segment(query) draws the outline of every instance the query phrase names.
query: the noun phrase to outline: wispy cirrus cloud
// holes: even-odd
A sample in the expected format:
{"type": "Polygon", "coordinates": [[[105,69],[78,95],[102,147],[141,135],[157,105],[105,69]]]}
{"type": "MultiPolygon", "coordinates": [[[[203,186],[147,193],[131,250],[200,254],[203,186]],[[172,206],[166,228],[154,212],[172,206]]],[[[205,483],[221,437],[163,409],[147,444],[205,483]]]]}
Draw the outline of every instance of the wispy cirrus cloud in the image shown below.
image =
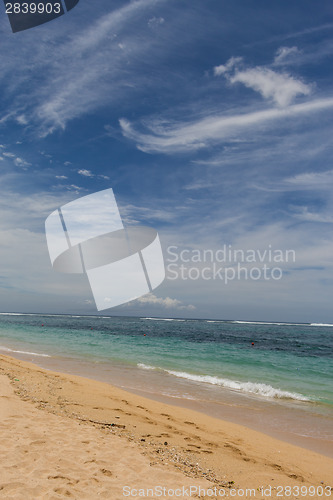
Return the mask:
{"type": "Polygon", "coordinates": [[[311,172],[299,174],[289,178],[285,179],[285,184],[302,189],[309,189],[313,190],[318,189],[323,190],[332,189],[333,185],[333,170],[329,170],[321,172],[311,172]]]}
{"type": "Polygon", "coordinates": [[[137,218],[143,223],[148,223],[152,221],[157,222],[169,222],[173,223],[180,215],[179,213],[180,211],[178,206],[176,211],[174,205],[167,204],[162,205],[162,200],[159,200],[159,204],[163,206],[160,208],[156,206],[156,202],[154,199],[149,201],[149,206],[143,206],[130,204],[122,205],[120,203],[120,208],[121,214],[125,221],[130,224],[137,223],[137,218]]]}
{"type": "MultiPolygon", "coordinates": [[[[213,112],[200,109],[200,118],[182,122],[151,119],[147,119],[141,122],[143,126],[134,125],[124,117],[119,120],[120,125],[123,135],[137,144],[138,149],[148,153],[158,152],[171,153],[204,148],[226,140],[239,140],[242,133],[248,129],[254,130],[263,126],[268,127],[278,126],[287,120],[298,118],[302,115],[319,113],[333,106],[333,97],[328,97],[313,99],[304,102],[292,104],[296,97],[303,96],[309,96],[313,90],[313,86],[286,72],[279,72],[267,66],[246,67],[242,57],[230,57],[225,64],[215,66],[213,72],[216,77],[223,77],[229,86],[241,83],[245,86],[259,93],[264,100],[270,102],[270,107],[265,108],[263,102],[258,104],[236,109],[231,114],[226,110],[213,112]]],[[[273,66],[276,60],[282,61],[299,52],[296,47],[281,47],[277,52],[273,66]]],[[[220,103],[221,110],[224,103],[220,103]]]]}
{"type": "MultiPolygon", "coordinates": [[[[93,11],[93,21],[87,25],[87,20],[91,15],[91,6],[87,6],[86,17],[82,19],[83,26],[73,24],[73,35],[69,36],[60,23],[47,28],[42,27],[29,33],[29,48],[18,46],[16,59],[11,56],[6,57],[6,43],[10,49],[9,54],[13,52],[14,39],[10,36],[3,47],[0,82],[4,87],[6,95],[11,98],[1,120],[13,120],[23,127],[28,126],[42,138],[59,129],[64,129],[69,121],[101,108],[106,101],[110,105],[118,102],[130,87],[135,88],[139,85],[139,78],[133,83],[129,62],[141,57],[150,49],[148,41],[136,42],[136,33],[131,30],[131,24],[134,19],[143,25],[147,23],[146,19],[152,9],[165,0],[136,0],[110,12],[104,12],[98,18],[93,11]],[[14,73],[16,78],[10,78],[14,73]]],[[[146,78],[141,74],[141,81],[146,78]]]]}
{"type": "Polygon", "coordinates": [[[333,224],[333,216],[331,210],[319,211],[315,211],[307,206],[289,206],[290,214],[294,217],[304,222],[315,222],[333,224]]]}
{"type": "Polygon", "coordinates": [[[289,33],[281,35],[277,35],[272,37],[268,40],[269,42],[289,39],[302,37],[306,35],[310,35],[314,33],[323,32],[323,31],[332,30],[333,26],[333,23],[325,23],[318,26],[312,26],[301,30],[293,31],[289,33]]]}
{"type": "Polygon", "coordinates": [[[330,110],[333,108],[333,96],[321,99],[315,99],[304,103],[291,105],[283,108],[273,108],[230,115],[224,114],[217,114],[189,122],[182,122],[162,125],[157,121],[146,122],[146,126],[149,132],[140,132],[125,117],[119,120],[123,135],[137,144],[138,149],[148,153],[158,152],[169,153],[191,151],[204,148],[239,135],[243,131],[264,125],[268,127],[278,126],[281,121],[289,120],[330,110]]]}
{"type": "Polygon", "coordinates": [[[303,191],[311,191],[315,192],[319,191],[323,194],[327,194],[331,197],[333,186],[333,169],[320,172],[307,172],[273,181],[266,181],[260,185],[254,184],[253,186],[257,189],[265,191],[278,192],[303,191]]]}

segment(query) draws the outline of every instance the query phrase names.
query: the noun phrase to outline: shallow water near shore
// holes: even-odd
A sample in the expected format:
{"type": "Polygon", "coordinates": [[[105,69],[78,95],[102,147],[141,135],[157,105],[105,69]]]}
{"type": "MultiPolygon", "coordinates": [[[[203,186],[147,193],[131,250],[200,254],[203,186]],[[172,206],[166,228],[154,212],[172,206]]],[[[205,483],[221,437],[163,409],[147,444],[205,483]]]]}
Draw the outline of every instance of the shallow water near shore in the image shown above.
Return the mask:
{"type": "Polygon", "coordinates": [[[216,417],[237,422],[333,457],[333,438],[332,434],[333,416],[332,361],[333,325],[323,325],[175,319],[167,318],[142,318],[16,314],[0,314],[0,353],[27,360],[49,369],[79,374],[107,382],[148,397],[199,410],[216,417]]]}

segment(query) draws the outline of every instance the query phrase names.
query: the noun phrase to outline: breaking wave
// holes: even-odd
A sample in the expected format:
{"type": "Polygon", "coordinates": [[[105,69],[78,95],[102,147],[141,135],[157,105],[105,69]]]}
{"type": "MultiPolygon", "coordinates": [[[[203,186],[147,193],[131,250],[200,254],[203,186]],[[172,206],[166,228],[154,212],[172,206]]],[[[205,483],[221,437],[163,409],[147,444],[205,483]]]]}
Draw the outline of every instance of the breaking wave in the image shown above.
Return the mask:
{"type": "Polygon", "coordinates": [[[24,351],[16,350],[0,346],[0,350],[3,351],[7,352],[18,353],[28,355],[43,357],[52,357],[49,355],[41,353],[37,353],[24,351]]]}
{"type": "Polygon", "coordinates": [[[251,382],[243,382],[217,377],[205,375],[197,375],[184,372],[180,372],[171,370],[167,370],[152,366],[140,363],[136,365],[141,369],[163,371],[175,377],[189,380],[195,382],[204,383],[212,385],[219,386],[229,389],[249,394],[254,394],[263,397],[278,399],[288,399],[302,401],[309,401],[311,400],[304,395],[275,388],[268,384],[251,382]]]}

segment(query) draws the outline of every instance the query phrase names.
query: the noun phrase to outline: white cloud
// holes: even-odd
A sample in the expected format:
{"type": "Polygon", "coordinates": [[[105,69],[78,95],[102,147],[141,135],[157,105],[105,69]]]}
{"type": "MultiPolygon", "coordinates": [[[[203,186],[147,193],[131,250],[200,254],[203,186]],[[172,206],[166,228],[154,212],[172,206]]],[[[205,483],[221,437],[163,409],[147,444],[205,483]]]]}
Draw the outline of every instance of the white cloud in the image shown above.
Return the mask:
{"type": "Polygon", "coordinates": [[[40,154],[46,158],[51,159],[52,157],[53,156],[49,154],[44,152],[45,151],[40,151],[40,154]]]}
{"type": "Polygon", "coordinates": [[[304,83],[285,73],[281,74],[267,68],[256,67],[255,68],[242,71],[236,71],[232,77],[228,77],[231,83],[241,82],[247,87],[259,92],[265,99],[271,99],[277,104],[282,107],[288,106],[297,95],[309,95],[311,92],[311,86],[304,83]]]}
{"type": "MultiPolygon", "coordinates": [[[[24,127],[29,120],[29,126],[42,138],[59,129],[64,129],[69,121],[101,108],[106,102],[110,105],[117,103],[126,93],[128,86],[139,87],[140,83],[138,76],[133,84],[131,80],[132,74],[131,61],[143,58],[146,51],[151,50],[151,45],[140,38],[139,42],[131,24],[134,19],[139,26],[149,11],[165,0],[138,0],[128,2],[118,9],[110,7],[110,11],[103,11],[99,18],[94,12],[92,20],[72,25],[65,32],[61,23],[53,26],[51,31],[43,28],[30,34],[28,48],[23,47],[19,41],[14,48],[12,38],[8,44],[10,50],[3,46],[2,69],[0,78],[11,98],[9,108],[1,119],[1,123],[13,118],[24,127]],[[119,52],[119,37],[128,50],[119,52]],[[10,55],[14,49],[16,53],[15,61],[10,55]]],[[[141,83],[146,81],[146,75],[142,74],[141,83]]],[[[88,13],[92,7],[87,6],[88,13]]]]}
{"type": "MultiPolygon", "coordinates": [[[[252,186],[259,190],[273,192],[308,191],[317,191],[330,195],[333,187],[333,169],[321,172],[310,172],[299,174],[276,181],[273,182],[269,181],[265,183],[261,182],[260,184],[253,184],[252,186]]],[[[306,156],[308,156],[306,149],[304,146],[306,156]]]]}
{"type": "Polygon", "coordinates": [[[303,189],[332,189],[333,183],[333,170],[329,170],[322,172],[311,172],[299,174],[289,178],[285,179],[285,183],[291,185],[295,187],[299,187],[303,189]]]}
{"type": "Polygon", "coordinates": [[[28,228],[33,231],[42,228],[41,221],[45,220],[48,215],[58,207],[72,200],[70,194],[63,192],[54,194],[41,191],[34,194],[31,193],[27,194],[16,192],[15,189],[6,188],[2,193],[0,199],[0,212],[7,215],[0,220],[0,228],[5,229],[14,228],[23,229],[28,228]]]}
{"type": "Polygon", "coordinates": [[[271,37],[268,42],[279,40],[284,40],[293,38],[302,37],[305,35],[311,34],[322,31],[331,30],[333,27],[333,23],[326,23],[321,25],[308,28],[298,31],[293,31],[287,34],[280,35],[271,37]]]}
{"type": "Polygon", "coordinates": [[[214,67],[214,75],[217,76],[223,75],[231,70],[236,66],[243,61],[243,57],[231,57],[227,62],[225,65],[221,65],[214,67]]]}
{"type": "MultiPolygon", "coordinates": [[[[127,119],[121,118],[119,122],[124,136],[136,142],[138,149],[148,153],[157,152],[171,153],[204,148],[222,140],[230,140],[239,139],[241,133],[248,129],[254,130],[263,126],[273,126],[284,120],[296,119],[299,115],[317,113],[333,107],[333,99],[329,97],[321,99],[315,99],[299,104],[291,104],[297,96],[308,96],[312,90],[312,85],[307,84],[285,72],[281,73],[264,66],[259,66],[252,68],[245,68],[242,57],[232,57],[223,65],[214,67],[214,76],[222,76],[231,84],[242,83],[247,87],[256,91],[266,100],[273,102],[276,106],[264,109],[253,111],[253,105],[251,111],[230,114],[206,113],[206,117],[189,122],[176,123],[172,121],[168,122],[162,119],[145,121],[146,131],[137,130],[127,119]]],[[[276,56],[280,61],[298,52],[297,47],[281,47],[276,56]]],[[[201,109],[200,116],[204,114],[201,109]]]]}
{"type": "Polygon", "coordinates": [[[58,178],[56,179],[63,180],[68,179],[68,177],[64,175],[59,175],[54,177],[58,178]]]}
{"type": "Polygon", "coordinates": [[[315,212],[310,209],[306,206],[290,206],[289,208],[292,210],[291,215],[294,217],[303,221],[314,222],[326,223],[333,224],[333,217],[332,213],[326,213],[322,211],[320,212],[315,212]]]}
{"type": "Polygon", "coordinates": [[[19,157],[16,157],[14,161],[14,164],[19,167],[24,168],[30,166],[32,164],[23,159],[19,157]]]}
{"type": "MultiPolygon", "coordinates": [[[[309,95],[311,92],[311,86],[306,84],[290,75],[286,73],[279,73],[263,66],[259,66],[252,68],[247,68],[243,69],[239,67],[243,61],[242,58],[237,58],[231,57],[225,65],[215,66],[214,71],[215,76],[223,75],[231,84],[242,83],[247,87],[259,92],[265,99],[271,99],[279,106],[284,107],[289,105],[297,95],[309,95]]],[[[297,50],[296,46],[292,48],[282,48],[276,57],[281,60],[297,50]]]]}
{"type": "Polygon", "coordinates": [[[198,180],[200,181],[193,181],[190,183],[184,186],[184,189],[189,190],[197,190],[210,188],[214,187],[215,184],[211,181],[207,182],[207,181],[198,180]]]}
{"type": "Polygon", "coordinates": [[[161,204],[161,200],[151,199],[149,205],[150,206],[143,206],[135,205],[131,204],[121,205],[121,213],[125,222],[130,223],[137,223],[136,218],[139,218],[141,222],[148,221],[170,222],[174,222],[179,215],[179,207],[175,207],[174,205],[168,207],[164,206],[163,208],[156,208],[157,204],[160,206],[161,204]]]}
{"type": "Polygon", "coordinates": [[[94,177],[94,175],[90,170],[84,169],[80,169],[79,171],[78,169],[78,174],[79,174],[86,177],[94,177]]]}
{"type": "Polygon", "coordinates": [[[90,292],[83,275],[68,275],[55,272],[52,268],[48,253],[46,242],[44,234],[25,229],[13,228],[5,230],[0,227],[0,235],[1,241],[6,243],[0,246],[0,259],[5,265],[1,278],[0,298],[2,310],[36,312],[43,311],[61,310],[66,311],[71,308],[75,310],[77,300],[89,296],[90,292]]]}
{"type": "Polygon", "coordinates": [[[77,194],[81,193],[79,192],[85,189],[74,184],[73,184],[69,186],[65,186],[68,191],[73,191],[73,189],[76,194],[77,194]]]}
{"type": "Polygon", "coordinates": [[[297,57],[301,55],[303,53],[295,46],[291,47],[281,47],[276,51],[276,55],[274,59],[274,65],[281,65],[286,64],[291,62],[297,57]]]}
{"type": "Polygon", "coordinates": [[[171,153],[204,148],[214,143],[219,143],[223,140],[232,138],[249,129],[254,133],[255,127],[259,128],[263,125],[268,126],[275,126],[283,120],[295,120],[301,116],[314,114],[330,110],[333,106],[333,98],[326,98],[309,101],[305,103],[292,105],[282,108],[269,108],[265,110],[229,115],[225,114],[221,115],[217,114],[194,121],[168,124],[154,121],[148,124],[149,133],[138,132],[127,119],[119,119],[123,135],[137,144],[138,149],[149,153],[156,152],[171,153]]]}
{"type": "Polygon", "coordinates": [[[24,114],[16,116],[16,121],[21,125],[27,125],[28,123],[28,121],[25,115],[24,114]]]}
{"type": "Polygon", "coordinates": [[[165,20],[163,17],[151,17],[153,18],[149,19],[148,24],[149,28],[154,29],[158,28],[159,26],[164,24],[165,20]]]}
{"type": "Polygon", "coordinates": [[[30,163],[24,159],[16,155],[15,153],[7,151],[3,151],[5,152],[2,152],[3,157],[12,160],[15,166],[25,169],[26,167],[31,166],[31,163],[30,163]]]}
{"type": "Polygon", "coordinates": [[[185,305],[180,301],[176,299],[173,299],[169,297],[164,298],[160,298],[151,293],[137,299],[136,302],[143,305],[158,305],[168,309],[187,310],[194,310],[196,306],[190,305],[185,305]]]}

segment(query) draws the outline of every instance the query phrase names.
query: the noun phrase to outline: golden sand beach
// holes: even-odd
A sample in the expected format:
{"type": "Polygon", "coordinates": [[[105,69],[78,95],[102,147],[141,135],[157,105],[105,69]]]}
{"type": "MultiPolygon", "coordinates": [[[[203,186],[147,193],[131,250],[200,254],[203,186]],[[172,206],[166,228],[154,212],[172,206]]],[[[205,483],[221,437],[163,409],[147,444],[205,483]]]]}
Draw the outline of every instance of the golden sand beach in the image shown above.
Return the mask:
{"type": "Polygon", "coordinates": [[[5,356],[0,356],[0,455],[0,498],[5,500],[20,499],[25,500],[74,498],[80,500],[102,498],[113,500],[128,498],[180,498],[233,498],[327,498],[333,495],[332,482],[333,460],[325,456],[275,439],[242,426],[216,419],[194,411],[157,402],[124,391],[108,384],[81,377],[48,371],[29,363],[5,356]]]}

